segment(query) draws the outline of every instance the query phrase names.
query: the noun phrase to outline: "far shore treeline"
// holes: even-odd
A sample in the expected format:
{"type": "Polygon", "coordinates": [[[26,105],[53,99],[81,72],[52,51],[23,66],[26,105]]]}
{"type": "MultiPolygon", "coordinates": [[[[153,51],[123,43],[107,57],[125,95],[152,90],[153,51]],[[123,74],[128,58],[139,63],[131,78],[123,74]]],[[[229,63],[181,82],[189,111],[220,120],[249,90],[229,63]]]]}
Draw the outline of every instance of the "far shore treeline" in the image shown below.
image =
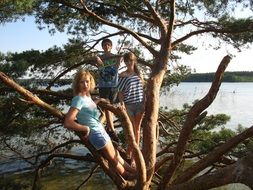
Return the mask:
{"type": "MultiPolygon", "coordinates": [[[[225,72],[223,82],[253,82],[253,71],[241,71],[239,72],[225,72]]],[[[186,78],[181,81],[183,82],[212,82],[214,78],[215,73],[193,73],[186,76],[186,78]]],[[[45,86],[52,80],[50,79],[36,79],[32,78],[34,79],[20,79],[18,80],[22,85],[34,83],[37,85],[45,86]]],[[[61,79],[55,82],[55,86],[57,86],[68,85],[72,83],[72,79],[61,79]]]]}
{"type": "MultiPolygon", "coordinates": [[[[253,82],[253,71],[241,71],[239,72],[225,72],[223,82],[253,82]]],[[[189,75],[182,81],[185,82],[212,82],[214,78],[215,73],[194,73],[189,75]]]]}

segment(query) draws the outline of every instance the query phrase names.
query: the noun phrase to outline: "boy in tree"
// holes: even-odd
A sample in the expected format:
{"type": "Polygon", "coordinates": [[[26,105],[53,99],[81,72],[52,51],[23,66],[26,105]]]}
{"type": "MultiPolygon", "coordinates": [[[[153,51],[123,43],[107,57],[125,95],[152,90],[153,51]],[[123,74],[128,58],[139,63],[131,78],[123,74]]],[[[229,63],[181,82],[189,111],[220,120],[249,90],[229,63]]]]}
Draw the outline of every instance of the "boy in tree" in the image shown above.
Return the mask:
{"type": "MultiPolygon", "coordinates": [[[[112,41],[109,39],[104,39],[102,42],[102,47],[104,51],[104,53],[98,58],[99,72],[99,82],[98,80],[99,94],[100,98],[104,98],[108,100],[112,103],[114,102],[117,97],[118,72],[118,70],[120,63],[121,58],[111,53],[112,47],[112,41]]],[[[113,113],[107,110],[105,110],[105,114],[107,122],[108,132],[111,137],[113,140],[118,141],[118,138],[115,132],[115,130],[113,122],[113,113]]]]}

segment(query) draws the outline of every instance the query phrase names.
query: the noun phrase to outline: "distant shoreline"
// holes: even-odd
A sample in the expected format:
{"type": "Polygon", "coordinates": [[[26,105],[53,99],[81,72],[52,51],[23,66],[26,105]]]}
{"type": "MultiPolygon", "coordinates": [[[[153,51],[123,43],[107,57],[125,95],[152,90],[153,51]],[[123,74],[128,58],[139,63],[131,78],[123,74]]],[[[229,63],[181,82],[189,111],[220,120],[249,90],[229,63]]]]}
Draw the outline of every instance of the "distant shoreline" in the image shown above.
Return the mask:
{"type": "MultiPolygon", "coordinates": [[[[225,72],[224,77],[222,81],[225,82],[253,82],[253,71],[240,71],[238,72],[225,72]]],[[[189,75],[181,82],[212,82],[214,78],[215,73],[194,73],[189,75]]]]}

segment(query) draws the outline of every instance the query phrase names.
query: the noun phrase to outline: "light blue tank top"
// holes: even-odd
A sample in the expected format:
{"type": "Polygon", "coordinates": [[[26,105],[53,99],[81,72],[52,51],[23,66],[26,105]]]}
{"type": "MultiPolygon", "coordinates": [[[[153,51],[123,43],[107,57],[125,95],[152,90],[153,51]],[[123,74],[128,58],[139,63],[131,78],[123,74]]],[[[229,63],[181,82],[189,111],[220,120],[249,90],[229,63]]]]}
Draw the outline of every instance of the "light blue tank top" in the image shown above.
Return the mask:
{"type": "Polygon", "coordinates": [[[77,120],[79,124],[85,125],[96,131],[100,129],[102,126],[102,125],[99,120],[100,113],[98,109],[97,110],[97,106],[91,98],[92,97],[74,96],[72,100],[71,107],[78,109],[79,111],[77,115],[77,120]]]}

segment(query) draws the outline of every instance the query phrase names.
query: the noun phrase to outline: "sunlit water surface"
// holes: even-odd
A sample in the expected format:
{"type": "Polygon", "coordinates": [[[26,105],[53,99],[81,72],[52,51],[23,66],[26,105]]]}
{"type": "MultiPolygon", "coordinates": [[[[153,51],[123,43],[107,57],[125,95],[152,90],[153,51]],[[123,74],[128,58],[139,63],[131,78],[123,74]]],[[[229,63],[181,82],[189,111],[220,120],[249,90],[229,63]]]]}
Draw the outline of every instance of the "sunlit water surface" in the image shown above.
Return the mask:
{"type": "MultiPolygon", "coordinates": [[[[253,83],[222,83],[219,91],[215,99],[211,105],[207,109],[208,115],[213,114],[223,113],[231,116],[231,120],[227,123],[226,127],[234,129],[240,124],[246,127],[250,127],[253,123],[253,83]]],[[[184,103],[190,104],[197,99],[202,99],[208,92],[211,86],[211,83],[180,83],[179,86],[175,86],[170,89],[170,91],[164,90],[161,92],[160,105],[168,110],[177,108],[180,109],[182,108],[184,103]]]]}

